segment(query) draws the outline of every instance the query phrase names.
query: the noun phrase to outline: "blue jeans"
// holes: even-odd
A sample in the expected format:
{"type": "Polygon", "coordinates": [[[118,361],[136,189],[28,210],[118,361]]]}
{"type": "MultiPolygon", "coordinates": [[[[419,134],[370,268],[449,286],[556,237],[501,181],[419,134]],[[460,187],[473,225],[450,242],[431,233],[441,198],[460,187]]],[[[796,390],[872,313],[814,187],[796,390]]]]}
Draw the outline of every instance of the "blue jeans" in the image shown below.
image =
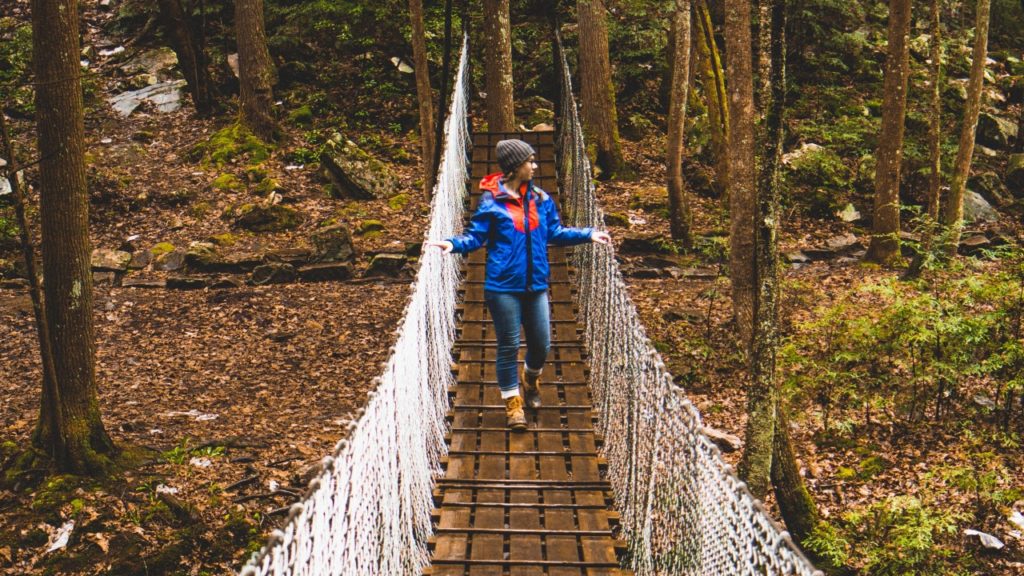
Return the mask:
{"type": "Polygon", "coordinates": [[[485,291],[485,299],[491,314],[497,338],[496,366],[497,380],[502,391],[510,391],[519,387],[518,364],[517,356],[520,343],[520,326],[524,329],[527,342],[526,366],[532,370],[539,370],[543,367],[550,349],[550,319],[548,295],[546,291],[507,293],[485,291]]]}

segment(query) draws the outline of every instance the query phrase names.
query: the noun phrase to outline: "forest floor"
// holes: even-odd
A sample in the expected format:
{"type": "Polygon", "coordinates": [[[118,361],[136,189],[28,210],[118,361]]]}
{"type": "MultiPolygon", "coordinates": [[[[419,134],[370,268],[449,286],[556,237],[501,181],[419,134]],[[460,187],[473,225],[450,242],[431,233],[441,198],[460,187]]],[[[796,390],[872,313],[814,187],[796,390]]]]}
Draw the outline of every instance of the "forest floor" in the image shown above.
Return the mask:
{"type": "MultiPolygon", "coordinates": [[[[241,233],[220,216],[240,202],[259,200],[251,184],[229,192],[212,185],[225,172],[246,179],[245,162],[215,168],[196,160],[188,151],[231,122],[231,118],[199,119],[186,109],[162,115],[146,108],[123,119],[101,102],[88,107],[86,133],[93,190],[91,233],[94,246],[114,249],[126,244],[145,250],[164,242],[179,246],[230,233],[236,251],[308,248],[311,231],[328,218],[356,230],[369,220],[379,221],[384,230],[352,237],[357,251],[355,280],[186,290],[96,285],[94,296],[98,385],[104,422],[116,445],[142,450],[142,462],[113,481],[97,483],[66,476],[0,489],[0,574],[228,574],[238,569],[284,519],[364,401],[385,360],[408,296],[411,264],[395,278],[359,278],[376,252],[401,252],[422,241],[428,207],[417,192],[417,143],[395,139],[384,144],[405,151],[407,160],[392,164],[408,203],[336,199],[324,193],[324,177],[307,165],[297,169],[292,152],[303,144],[302,127],[285,125],[285,138],[262,166],[278,183],[285,203],[305,215],[302,225],[286,233],[241,233]],[[69,519],[76,521],[67,544],[47,551],[69,519]]],[[[631,292],[649,334],[711,427],[742,438],[745,424],[744,363],[738,351],[725,269],[713,257],[627,252],[620,254],[631,292]],[[666,267],[704,272],[675,274],[648,271],[666,267]]],[[[841,444],[822,436],[821,413],[809,407],[793,421],[793,437],[809,487],[826,519],[894,495],[918,495],[936,489],[929,472],[960,461],[971,464],[960,427],[933,423],[864,425],[841,444]],[[885,463],[871,474],[860,473],[874,454],[885,463]]],[[[857,286],[898,276],[900,272],[861,265],[847,234],[866,244],[866,232],[854,224],[805,218],[790,210],[783,226],[782,251],[811,250],[842,238],[845,247],[831,258],[786,268],[782,316],[785,333],[814,317],[819,307],[848,298],[857,286]]],[[[40,366],[30,300],[22,282],[6,282],[0,289],[0,437],[5,457],[27,444],[39,409],[40,366]]],[[[598,191],[607,212],[625,216],[625,222],[609,227],[619,247],[625,238],[667,237],[661,139],[625,142],[628,161],[641,177],[637,181],[600,183],[598,191]]],[[[1013,527],[995,516],[974,528],[1000,535],[1007,547],[997,553],[985,550],[974,538],[955,535],[954,553],[976,557],[974,574],[1024,574],[1024,540],[1003,537],[1013,527]]],[[[695,198],[695,229],[712,244],[723,240],[728,226],[721,199],[695,198]]],[[[940,489],[927,497],[937,506],[960,510],[974,506],[971,492],[940,489]]],[[[995,448],[1012,472],[1008,482],[1020,488],[1024,456],[1018,447],[995,448]]],[[[25,157],[34,157],[33,127],[20,119],[13,128],[25,157]]],[[[990,226],[1022,243],[1021,227],[1008,220],[990,226]]],[[[961,422],[974,419],[968,391],[963,392],[961,422]]],[[[998,263],[977,260],[969,272],[983,274],[998,263]]],[[[851,306],[871,306],[871,295],[854,296],[851,306]]],[[[0,257],[16,260],[17,252],[8,244],[0,257]]],[[[111,81],[96,88],[104,97],[115,89],[111,81]]],[[[168,274],[147,269],[146,278],[164,279],[168,274]]],[[[979,430],[995,426],[979,416],[979,430]]],[[[100,41],[86,28],[84,42],[100,41]]],[[[735,464],[739,451],[724,455],[735,464]]]]}

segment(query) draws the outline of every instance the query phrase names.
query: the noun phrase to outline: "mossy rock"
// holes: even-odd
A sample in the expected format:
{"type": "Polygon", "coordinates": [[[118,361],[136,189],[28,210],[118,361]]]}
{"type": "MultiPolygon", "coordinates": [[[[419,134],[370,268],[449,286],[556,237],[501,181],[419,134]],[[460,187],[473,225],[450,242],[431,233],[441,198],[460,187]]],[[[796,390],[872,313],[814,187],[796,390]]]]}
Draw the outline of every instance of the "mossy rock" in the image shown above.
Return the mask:
{"type": "Polygon", "coordinates": [[[375,232],[381,232],[385,230],[383,223],[378,220],[364,220],[359,226],[356,231],[356,235],[366,235],[375,232]]]}
{"type": "Polygon", "coordinates": [[[1008,159],[1004,181],[1012,195],[1016,198],[1020,199],[1024,198],[1024,153],[1020,154],[1011,154],[1008,159]]]}
{"type": "Polygon", "coordinates": [[[388,206],[393,210],[399,211],[404,209],[408,204],[411,198],[408,193],[400,193],[388,199],[388,206]]]}
{"type": "Polygon", "coordinates": [[[311,107],[308,105],[304,105],[290,112],[288,118],[291,123],[302,125],[307,125],[313,122],[313,113],[311,107]]]}
{"type": "Polygon", "coordinates": [[[628,216],[624,214],[615,212],[609,212],[604,214],[604,221],[606,225],[627,228],[627,229],[631,226],[628,216]]]}
{"type": "Polygon", "coordinates": [[[155,258],[160,256],[174,251],[175,247],[172,243],[162,242],[153,246],[150,250],[151,255],[155,258]]]}
{"type": "Polygon", "coordinates": [[[192,159],[201,160],[205,164],[221,166],[243,156],[247,158],[250,164],[258,164],[270,157],[271,148],[257,137],[240,122],[236,123],[226,127],[215,133],[207,140],[193,147],[191,153],[192,159]]]}
{"type": "Polygon", "coordinates": [[[235,224],[240,227],[255,232],[280,232],[293,229],[300,225],[303,220],[302,214],[296,209],[278,204],[269,206],[253,204],[245,204],[236,210],[237,217],[235,224]]]}
{"type": "Polygon", "coordinates": [[[281,188],[278,181],[273,178],[267,178],[261,181],[260,181],[254,189],[255,192],[261,195],[265,196],[276,190],[280,190],[281,188]]]}
{"type": "Polygon", "coordinates": [[[189,212],[194,218],[201,219],[208,215],[212,209],[210,203],[203,201],[195,204],[189,208],[189,212]]]}
{"type": "Polygon", "coordinates": [[[320,157],[325,175],[332,184],[332,194],[361,200],[383,198],[399,186],[399,180],[388,165],[360,148],[353,141],[345,140],[339,135],[335,135],[328,143],[320,157]]]}
{"type": "Polygon", "coordinates": [[[229,173],[225,173],[220,175],[212,182],[211,186],[215,189],[229,191],[241,190],[244,186],[242,182],[234,175],[229,173]]]}
{"type": "Polygon", "coordinates": [[[264,166],[260,165],[246,167],[244,173],[245,177],[248,182],[257,183],[261,182],[268,177],[268,171],[264,166]]]}
{"type": "Polygon", "coordinates": [[[228,233],[217,234],[209,237],[208,240],[211,243],[221,247],[225,247],[232,246],[237,243],[237,237],[233,234],[228,232],[228,233]]]}

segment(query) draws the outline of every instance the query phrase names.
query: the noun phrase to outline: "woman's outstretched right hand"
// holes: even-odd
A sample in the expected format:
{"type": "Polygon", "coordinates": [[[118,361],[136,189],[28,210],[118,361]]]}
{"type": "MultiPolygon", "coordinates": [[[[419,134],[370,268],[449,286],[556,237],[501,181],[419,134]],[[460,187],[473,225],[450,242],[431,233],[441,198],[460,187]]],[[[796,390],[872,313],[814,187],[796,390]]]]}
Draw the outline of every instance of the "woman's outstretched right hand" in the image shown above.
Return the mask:
{"type": "Polygon", "coordinates": [[[444,240],[442,241],[435,241],[429,240],[424,242],[424,246],[429,247],[438,248],[442,250],[446,254],[451,253],[454,247],[452,242],[444,240]]]}

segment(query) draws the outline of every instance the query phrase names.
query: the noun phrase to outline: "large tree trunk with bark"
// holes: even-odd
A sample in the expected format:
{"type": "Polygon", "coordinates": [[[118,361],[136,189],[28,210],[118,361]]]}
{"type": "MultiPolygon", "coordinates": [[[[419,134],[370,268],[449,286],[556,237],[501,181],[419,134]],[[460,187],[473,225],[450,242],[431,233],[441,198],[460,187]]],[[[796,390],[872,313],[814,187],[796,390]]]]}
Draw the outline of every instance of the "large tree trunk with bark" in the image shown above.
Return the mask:
{"type": "Polygon", "coordinates": [[[751,5],[749,0],[725,0],[725,30],[729,103],[730,112],[729,147],[730,261],[730,275],[734,313],[743,352],[749,354],[752,330],[755,287],[754,266],[754,223],[756,199],[754,147],[755,115],[753,89],[751,34],[751,5]]]}
{"type": "Polygon", "coordinates": [[[486,37],[484,41],[487,71],[485,76],[486,102],[488,131],[506,132],[515,130],[513,73],[511,49],[511,33],[509,0],[484,0],[484,13],[486,37]]]}
{"type": "Polygon", "coordinates": [[[940,203],[941,171],[941,140],[942,124],[941,89],[942,42],[940,22],[940,0],[931,0],[930,31],[929,93],[930,103],[930,118],[928,138],[929,150],[929,176],[927,196],[927,212],[932,222],[937,222],[940,203]]]}
{"type": "Polygon", "coordinates": [[[702,85],[707,99],[711,154],[715,165],[715,174],[719,190],[727,189],[728,175],[728,163],[727,144],[729,119],[725,83],[721,59],[715,38],[709,10],[705,0],[698,0],[695,5],[694,19],[696,24],[696,45],[702,85]]]}
{"type": "Polygon", "coordinates": [[[277,126],[273,109],[273,87],[276,83],[276,71],[268,50],[264,25],[263,0],[235,0],[235,25],[239,64],[241,118],[244,124],[259,138],[268,142],[277,139],[277,126]]]}
{"type": "Polygon", "coordinates": [[[909,45],[908,41],[911,11],[911,0],[889,0],[888,47],[883,86],[883,111],[881,132],[876,157],[875,190],[872,237],[866,257],[870,261],[890,265],[900,258],[899,234],[900,230],[900,201],[899,196],[907,90],[909,45]]]}
{"type": "Polygon", "coordinates": [[[426,199],[430,199],[434,185],[433,158],[434,141],[433,96],[430,81],[426,49],[422,0],[409,0],[409,7],[412,32],[411,39],[413,54],[419,110],[423,180],[423,192],[426,199]]]}
{"type": "Polygon", "coordinates": [[[777,420],[773,448],[771,478],[780,512],[788,530],[797,543],[802,543],[812,532],[820,518],[815,502],[808,490],[800,473],[789,432],[789,421],[784,407],[780,406],[777,413],[777,420]]]}
{"type": "Polygon", "coordinates": [[[602,178],[611,178],[623,171],[624,165],[618,129],[614,86],[612,80],[605,9],[603,0],[578,0],[577,13],[579,25],[579,67],[581,91],[581,111],[583,127],[588,139],[596,148],[596,164],[602,172],[602,178]]]}
{"type": "Polygon", "coordinates": [[[949,195],[943,209],[942,223],[950,229],[946,251],[949,256],[955,256],[959,244],[963,220],[963,201],[973,155],[982,92],[987,51],[990,7],[990,0],[978,0],[976,11],[976,25],[971,67],[968,85],[968,94],[959,141],[957,154],[953,168],[949,195]]]}
{"type": "Polygon", "coordinates": [[[32,0],[34,68],[37,82],[36,101],[39,160],[40,211],[46,318],[49,323],[48,332],[57,382],[55,386],[44,386],[39,421],[34,437],[34,445],[53,456],[59,469],[77,473],[97,473],[105,470],[114,447],[103,426],[99,410],[94,367],[94,338],[92,300],[91,252],[88,231],[88,197],[84,159],[84,132],[77,0],[32,0]]]}
{"type": "Polygon", "coordinates": [[[207,66],[206,57],[194,33],[191,20],[186,14],[179,0],[158,0],[160,16],[164,30],[178,58],[179,65],[185,77],[190,95],[197,112],[201,116],[208,116],[214,112],[215,102],[212,91],[212,83],[207,66]]]}
{"type": "Polygon", "coordinates": [[[673,64],[670,72],[671,78],[668,123],[667,168],[667,184],[669,204],[671,234],[673,239],[680,241],[687,247],[692,246],[692,215],[682,172],[682,160],[684,145],[686,112],[690,71],[691,19],[691,7],[690,0],[676,0],[676,8],[673,25],[673,64]]]}

